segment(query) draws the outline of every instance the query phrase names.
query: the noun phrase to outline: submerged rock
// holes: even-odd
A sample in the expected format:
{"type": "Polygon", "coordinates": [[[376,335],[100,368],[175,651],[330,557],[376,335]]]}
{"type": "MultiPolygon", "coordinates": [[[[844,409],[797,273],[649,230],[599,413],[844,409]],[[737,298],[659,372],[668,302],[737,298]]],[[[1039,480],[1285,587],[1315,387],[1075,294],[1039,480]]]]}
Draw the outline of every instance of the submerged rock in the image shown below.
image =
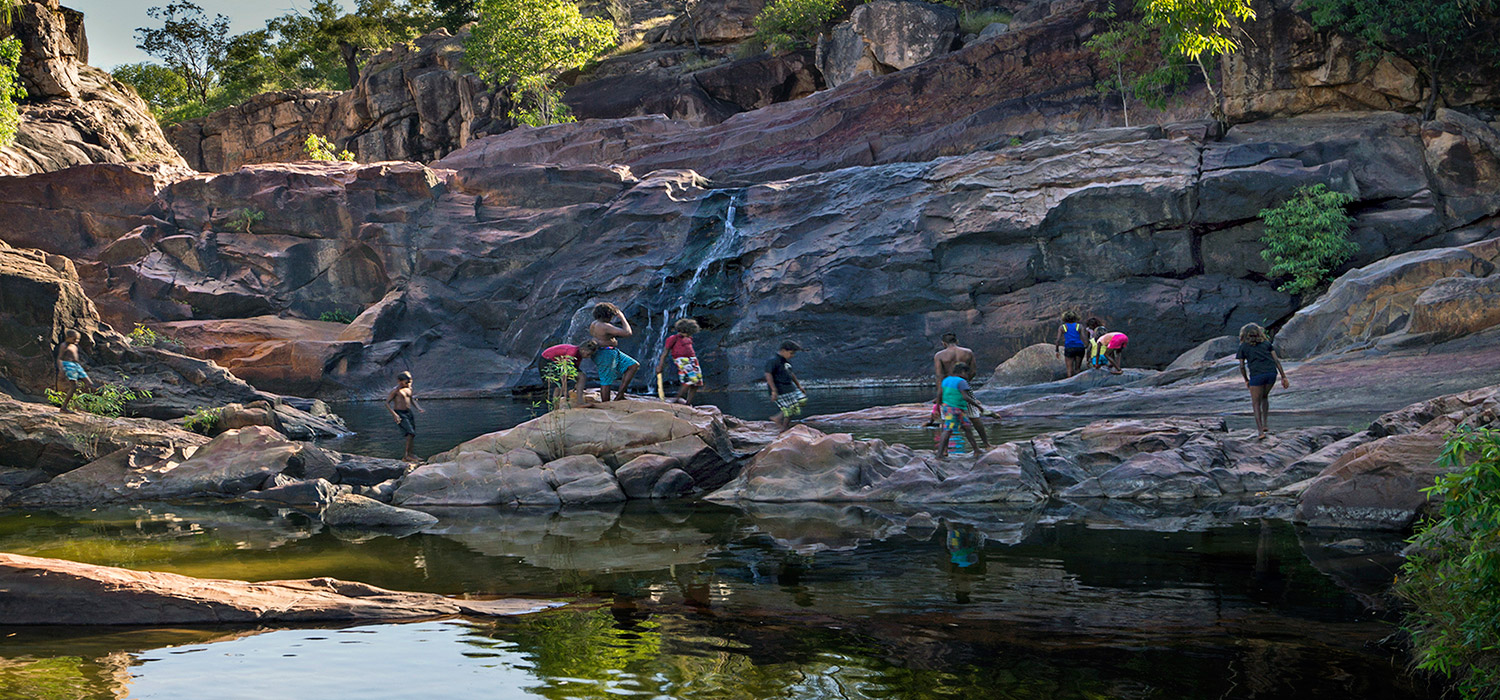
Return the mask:
{"type": "Polygon", "coordinates": [[[145,625],[316,622],[368,620],[398,620],[462,615],[493,616],[522,614],[552,607],[554,603],[517,600],[462,600],[424,593],[398,592],[354,582],[328,578],[257,582],[197,578],[167,573],[143,571],[0,553],[0,586],[7,594],[0,597],[0,625],[145,625]]]}

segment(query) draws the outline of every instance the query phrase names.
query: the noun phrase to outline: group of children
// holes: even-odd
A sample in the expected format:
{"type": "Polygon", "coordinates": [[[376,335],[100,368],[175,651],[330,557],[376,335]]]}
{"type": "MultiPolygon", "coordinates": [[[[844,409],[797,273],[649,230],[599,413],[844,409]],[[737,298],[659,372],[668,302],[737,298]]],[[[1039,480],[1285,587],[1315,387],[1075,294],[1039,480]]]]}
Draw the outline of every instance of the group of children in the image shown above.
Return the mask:
{"type": "Polygon", "coordinates": [[[1058,328],[1055,343],[1055,356],[1065,358],[1068,378],[1074,377],[1085,367],[1089,369],[1106,369],[1113,374],[1123,374],[1123,355],[1130,338],[1122,332],[1109,332],[1098,317],[1091,317],[1080,327],[1079,322],[1080,316],[1078,312],[1070,310],[1063,314],[1062,323],[1058,328]]]}

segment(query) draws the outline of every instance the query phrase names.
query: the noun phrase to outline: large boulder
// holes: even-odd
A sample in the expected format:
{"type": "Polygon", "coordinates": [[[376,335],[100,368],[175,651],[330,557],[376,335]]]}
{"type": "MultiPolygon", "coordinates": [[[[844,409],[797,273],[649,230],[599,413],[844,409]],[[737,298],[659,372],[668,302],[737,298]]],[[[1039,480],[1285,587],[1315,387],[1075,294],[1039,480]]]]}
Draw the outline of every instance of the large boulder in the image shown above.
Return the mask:
{"type": "Polygon", "coordinates": [[[1364,529],[1405,530],[1433,504],[1423,489],[1432,486],[1435,477],[1450,469],[1437,461],[1450,432],[1459,426],[1493,427],[1500,423],[1500,387],[1491,387],[1421,402],[1382,417],[1371,426],[1371,436],[1378,438],[1349,450],[1300,487],[1300,498],[1294,519],[1313,527],[1364,529]]]}
{"type": "Polygon", "coordinates": [[[352,494],[341,494],[336,496],[323,509],[321,516],[323,522],[332,527],[363,529],[415,530],[438,522],[438,518],[423,512],[392,506],[368,497],[352,494]]]}
{"type": "Polygon", "coordinates": [[[1185,369],[1214,362],[1237,354],[1239,345],[1238,337],[1231,335],[1226,335],[1207,340],[1182,354],[1166,367],[1166,371],[1185,369]]]}
{"type": "Polygon", "coordinates": [[[1021,349],[999,365],[986,383],[986,387],[1013,386],[1020,386],[1050,382],[1066,378],[1066,367],[1063,359],[1057,357],[1057,350],[1055,345],[1048,343],[1037,343],[1021,349]]]}
{"type": "Polygon", "coordinates": [[[1438,280],[1419,295],[1413,305],[1409,330],[1413,333],[1431,333],[1439,340],[1469,335],[1500,324],[1500,275],[1492,274],[1484,278],[1464,277],[1451,277],[1438,280]]]}
{"type": "Polygon", "coordinates": [[[738,466],[724,419],[715,411],[653,401],[629,400],[555,411],[515,427],[476,438],[436,456],[399,481],[392,500],[399,505],[574,505],[612,503],[632,498],[676,497],[696,488],[710,489],[726,483],[738,466]]]}
{"type": "Polygon", "coordinates": [[[460,615],[498,616],[520,614],[552,606],[547,602],[513,600],[467,601],[425,593],[396,592],[359,583],[329,578],[257,582],[196,578],[174,574],[133,570],[12,554],[0,553],[0,586],[7,594],[0,598],[0,625],[123,625],[244,624],[415,619],[460,615]]]}
{"type": "MultiPolygon", "coordinates": [[[[1496,241],[1488,241],[1461,247],[1414,251],[1398,255],[1345,273],[1331,284],[1328,291],[1314,303],[1299,310],[1275,338],[1278,351],[1284,357],[1297,359],[1373,343],[1381,337],[1407,331],[1419,301],[1435,284],[1452,277],[1488,277],[1495,269],[1496,241]]],[[[1455,319],[1454,331],[1471,328],[1489,317],[1487,311],[1469,311],[1462,323],[1455,319]]],[[[1427,298],[1430,304],[1438,305],[1444,292],[1440,290],[1427,298]]],[[[1474,308],[1468,299],[1460,299],[1458,306],[1474,308]]],[[[1423,324],[1440,323],[1432,316],[1427,316],[1423,324]]],[[[1441,330],[1435,326],[1428,331],[1441,330]]]]}
{"type": "Polygon", "coordinates": [[[907,68],[949,52],[958,37],[958,11],[948,6],[909,0],[876,0],[856,7],[847,20],[836,25],[829,34],[820,36],[818,44],[818,65],[829,85],[834,86],[851,81],[861,74],[882,75],[907,68]]]}

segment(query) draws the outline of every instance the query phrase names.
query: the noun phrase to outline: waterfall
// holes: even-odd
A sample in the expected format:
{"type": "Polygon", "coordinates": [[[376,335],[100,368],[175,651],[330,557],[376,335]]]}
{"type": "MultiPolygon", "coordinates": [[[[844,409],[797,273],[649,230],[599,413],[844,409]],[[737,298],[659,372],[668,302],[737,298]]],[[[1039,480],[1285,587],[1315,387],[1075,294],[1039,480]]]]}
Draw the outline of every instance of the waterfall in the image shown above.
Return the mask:
{"type": "MultiPolygon", "coordinates": [[[[737,256],[741,237],[735,224],[739,195],[737,191],[731,195],[727,206],[722,229],[697,264],[675,299],[662,298],[661,323],[652,344],[653,352],[641,361],[652,364],[658,359],[670,332],[674,318],[685,317],[699,288],[702,284],[710,267],[714,264],[737,256]]],[[[653,318],[651,325],[655,326],[657,321],[653,318]]]]}

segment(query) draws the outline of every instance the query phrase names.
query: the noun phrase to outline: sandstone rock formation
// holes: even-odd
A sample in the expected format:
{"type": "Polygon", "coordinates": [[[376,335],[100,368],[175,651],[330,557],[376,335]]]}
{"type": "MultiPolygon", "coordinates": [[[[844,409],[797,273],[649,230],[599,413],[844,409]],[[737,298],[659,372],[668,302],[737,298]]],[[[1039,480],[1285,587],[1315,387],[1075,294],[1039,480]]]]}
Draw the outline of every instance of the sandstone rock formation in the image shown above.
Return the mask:
{"type": "MultiPolygon", "coordinates": [[[[28,203],[11,237],[104,263],[84,268],[95,297],[110,322],[179,322],[191,348],[251,376],[264,388],[313,392],[322,397],[377,397],[397,368],[417,371],[431,395],[475,397],[538,381],[533,368],[538,348],[578,336],[590,305],[605,298],[622,305],[640,330],[625,350],[646,358],[658,353],[666,315],[693,314],[706,327],[698,348],[712,383],[738,385],[758,380],[766,339],[796,328],[798,339],[821,349],[798,362],[803,377],[852,381],[925,378],[930,349],[908,341],[956,330],[985,367],[1054,334],[1058,308],[1088,309],[1131,335],[1130,366],[1163,366],[1205,339],[1234,333],[1246,322],[1273,324],[1293,312],[1293,300],[1264,280],[1256,242],[1240,235],[1263,207],[1277,205],[1291,184],[1323,183],[1358,195],[1355,266],[1373,263],[1398,251],[1459,245],[1492,235],[1499,204],[1484,182],[1466,185],[1459,162],[1487,163],[1495,157],[1488,128],[1451,114],[1425,125],[1409,115],[1323,115],[1233,127],[1222,141],[1200,142],[1175,129],[1101,129],[927,162],[842,168],[733,190],[712,189],[693,171],[659,171],[643,176],[621,167],[491,164],[485,147],[448,159],[475,167],[452,172],[413,164],[288,164],[178,180],[144,196],[156,180],[139,173],[109,175],[130,186],[129,195],[105,204],[86,199],[65,215],[88,223],[89,236],[47,243],[47,227],[65,212],[28,203]],[[331,310],[359,315],[342,329],[310,321],[331,310]],[[239,219],[246,210],[264,214],[249,227],[239,219]]],[[[0,184],[0,201],[37,201],[30,178],[0,184]]],[[[932,62],[869,82],[872,89],[931,66],[932,62]]],[[[615,131],[617,145],[640,142],[615,131]]],[[[759,131],[747,147],[771,142],[759,131]]],[[[95,179],[69,173],[66,183],[95,179]]]]}
{"type": "Polygon", "coordinates": [[[1500,280],[1494,273],[1500,260],[1500,239],[1491,239],[1465,246],[1414,251],[1397,255],[1349,272],[1334,281],[1326,294],[1297,313],[1275,338],[1278,349],[1286,358],[1299,358],[1385,342],[1410,342],[1409,334],[1424,334],[1428,343],[1475,333],[1500,323],[1491,294],[1484,291],[1500,280]]]}
{"type": "Polygon", "coordinates": [[[7,592],[0,600],[0,625],[156,625],[277,623],[373,620],[388,621],[464,615],[483,616],[517,615],[552,607],[552,603],[512,599],[480,601],[449,598],[432,594],[397,592],[358,583],[329,578],[257,582],[197,578],[167,573],[138,571],[59,560],[0,553],[0,588],[7,592]]]}
{"type": "Polygon", "coordinates": [[[1435,477],[1450,468],[1437,462],[1448,433],[1461,426],[1480,428],[1500,426],[1500,387],[1489,388],[1431,399],[1382,417],[1372,425],[1367,442],[1347,450],[1312,479],[1289,490],[1301,493],[1294,519],[1313,527],[1404,530],[1434,504],[1422,490],[1432,485],[1435,477]]]}
{"type": "Polygon", "coordinates": [[[11,28],[22,43],[22,59],[18,69],[29,98],[20,106],[21,123],[14,143],[0,149],[0,175],[41,173],[86,163],[159,163],[180,166],[185,162],[167,141],[149,109],[134,92],[103,71],[87,65],[87,46],[81,14],[48,0],[24,0],[13,12],[11,28]]]}
{"type": "Polygon", "coordinates": [[[834,26],[830,33],[819,36],[818,65],[829,86],[836,86],[850,81],[862,74],[877,76],[908,68],[949,52],[958,38],[958,11],[948,6],[908,0],[876,0],[856,7],[847,20],[834,26]]]}
{"type": "Polygon", "coordinates": [[[391,506],[368,497],[352,494],[341,494],[336,496],[323,508],[321,516],[324,523],[332,527],[377,529],[415,530],[438,522],[438,518],[422,512],[391,506]]]}
{"type": "Polygon", "coordinates": [[[255,426],[227,431],[212,440],[159,422],[141,419],[107,419],[85,414],[59,415],[55,409],[0,398],[0,412],[10,430],[0,435],[0,447],[6,448],[0,467],[31,471],[35,475],[11,487],[10,504],[45,506],[239,497],[262,498],[264,490],[318,481],[341,485],[340,492],[385,481],[406,473],[405,465],[397,461],[343,454],[302,442],[294,442],[268,427],[255,426]]]}
{"type": "Polygon", "coordinates": [[[938,460],[929,452],[841,435],[825,435],[802,425],[786,433],[754,457],[734,481],[707,497],[715,501],[891,501],[903,503],[1036,502],[1050,497],[1167,500],[1257,493],[1301,481],[1315,472],[1300,460],[1349,435],[1344,428],[1315,428],[1284,432],[1269,441],[1256,441],[1249,432],[1230,433],[1219,419],[1103,420],[1086,427],[1000,445],[979,458],[938,460]]]}
{"type": "Polygon", "coordinates": [[[715,488],[729,480],[739,466],[729,432],[734,419],[726,419],[712,409],[699,409],[652,401],[629,400],[553,412],[513,428],[482,436],[432,458],[398,483],[392,502],[409,506],[448,505],[576,505],[620,502],[630,498],[664,498],[715,488]]]}
{"type": "MultiPolygon", "coordinates": [[[[1066,367],[1056,356],[1056,345],[1049,343],[1037,343],[1021,349],[998,365],[984,385],[990,387],[1031,385],[1066,379],[1066,367]]],[[[982,372],[983,368],[975,368],[976,372],[982,372]]]]}
{"type": "MultiPolygon", "coordinates": [[[[47,389],[56,387],[56,369],[53,354],[66,329],[80,331],[84,361],[94,382],[117,384],[148,395],[130,402],[128,410],[135,415],[166,419],[182,417],[201,407],[222,406],[229,402],[262,403],[275,414],[259,422],[297,438],[330,437],[347,432],[337,417],[323,410],[317,415],[293,406],[280,397],[260,392],[213,363],[186,356],[158,346],[138,344],[101,323],[95,307],[82,288],[73,262],[65,256],[28,249],[16,249],[0,241],[0,339],[0,387],[19,395],[42,396],[47,389]]],[[[77,242],[61,241],[58,249],[71,249],[77,242]]],[[[126,172],[105,165],[108,176],[126,172]]],[[[41,175],[42,180],[51,180],[55,175],[41,175]]]]}

